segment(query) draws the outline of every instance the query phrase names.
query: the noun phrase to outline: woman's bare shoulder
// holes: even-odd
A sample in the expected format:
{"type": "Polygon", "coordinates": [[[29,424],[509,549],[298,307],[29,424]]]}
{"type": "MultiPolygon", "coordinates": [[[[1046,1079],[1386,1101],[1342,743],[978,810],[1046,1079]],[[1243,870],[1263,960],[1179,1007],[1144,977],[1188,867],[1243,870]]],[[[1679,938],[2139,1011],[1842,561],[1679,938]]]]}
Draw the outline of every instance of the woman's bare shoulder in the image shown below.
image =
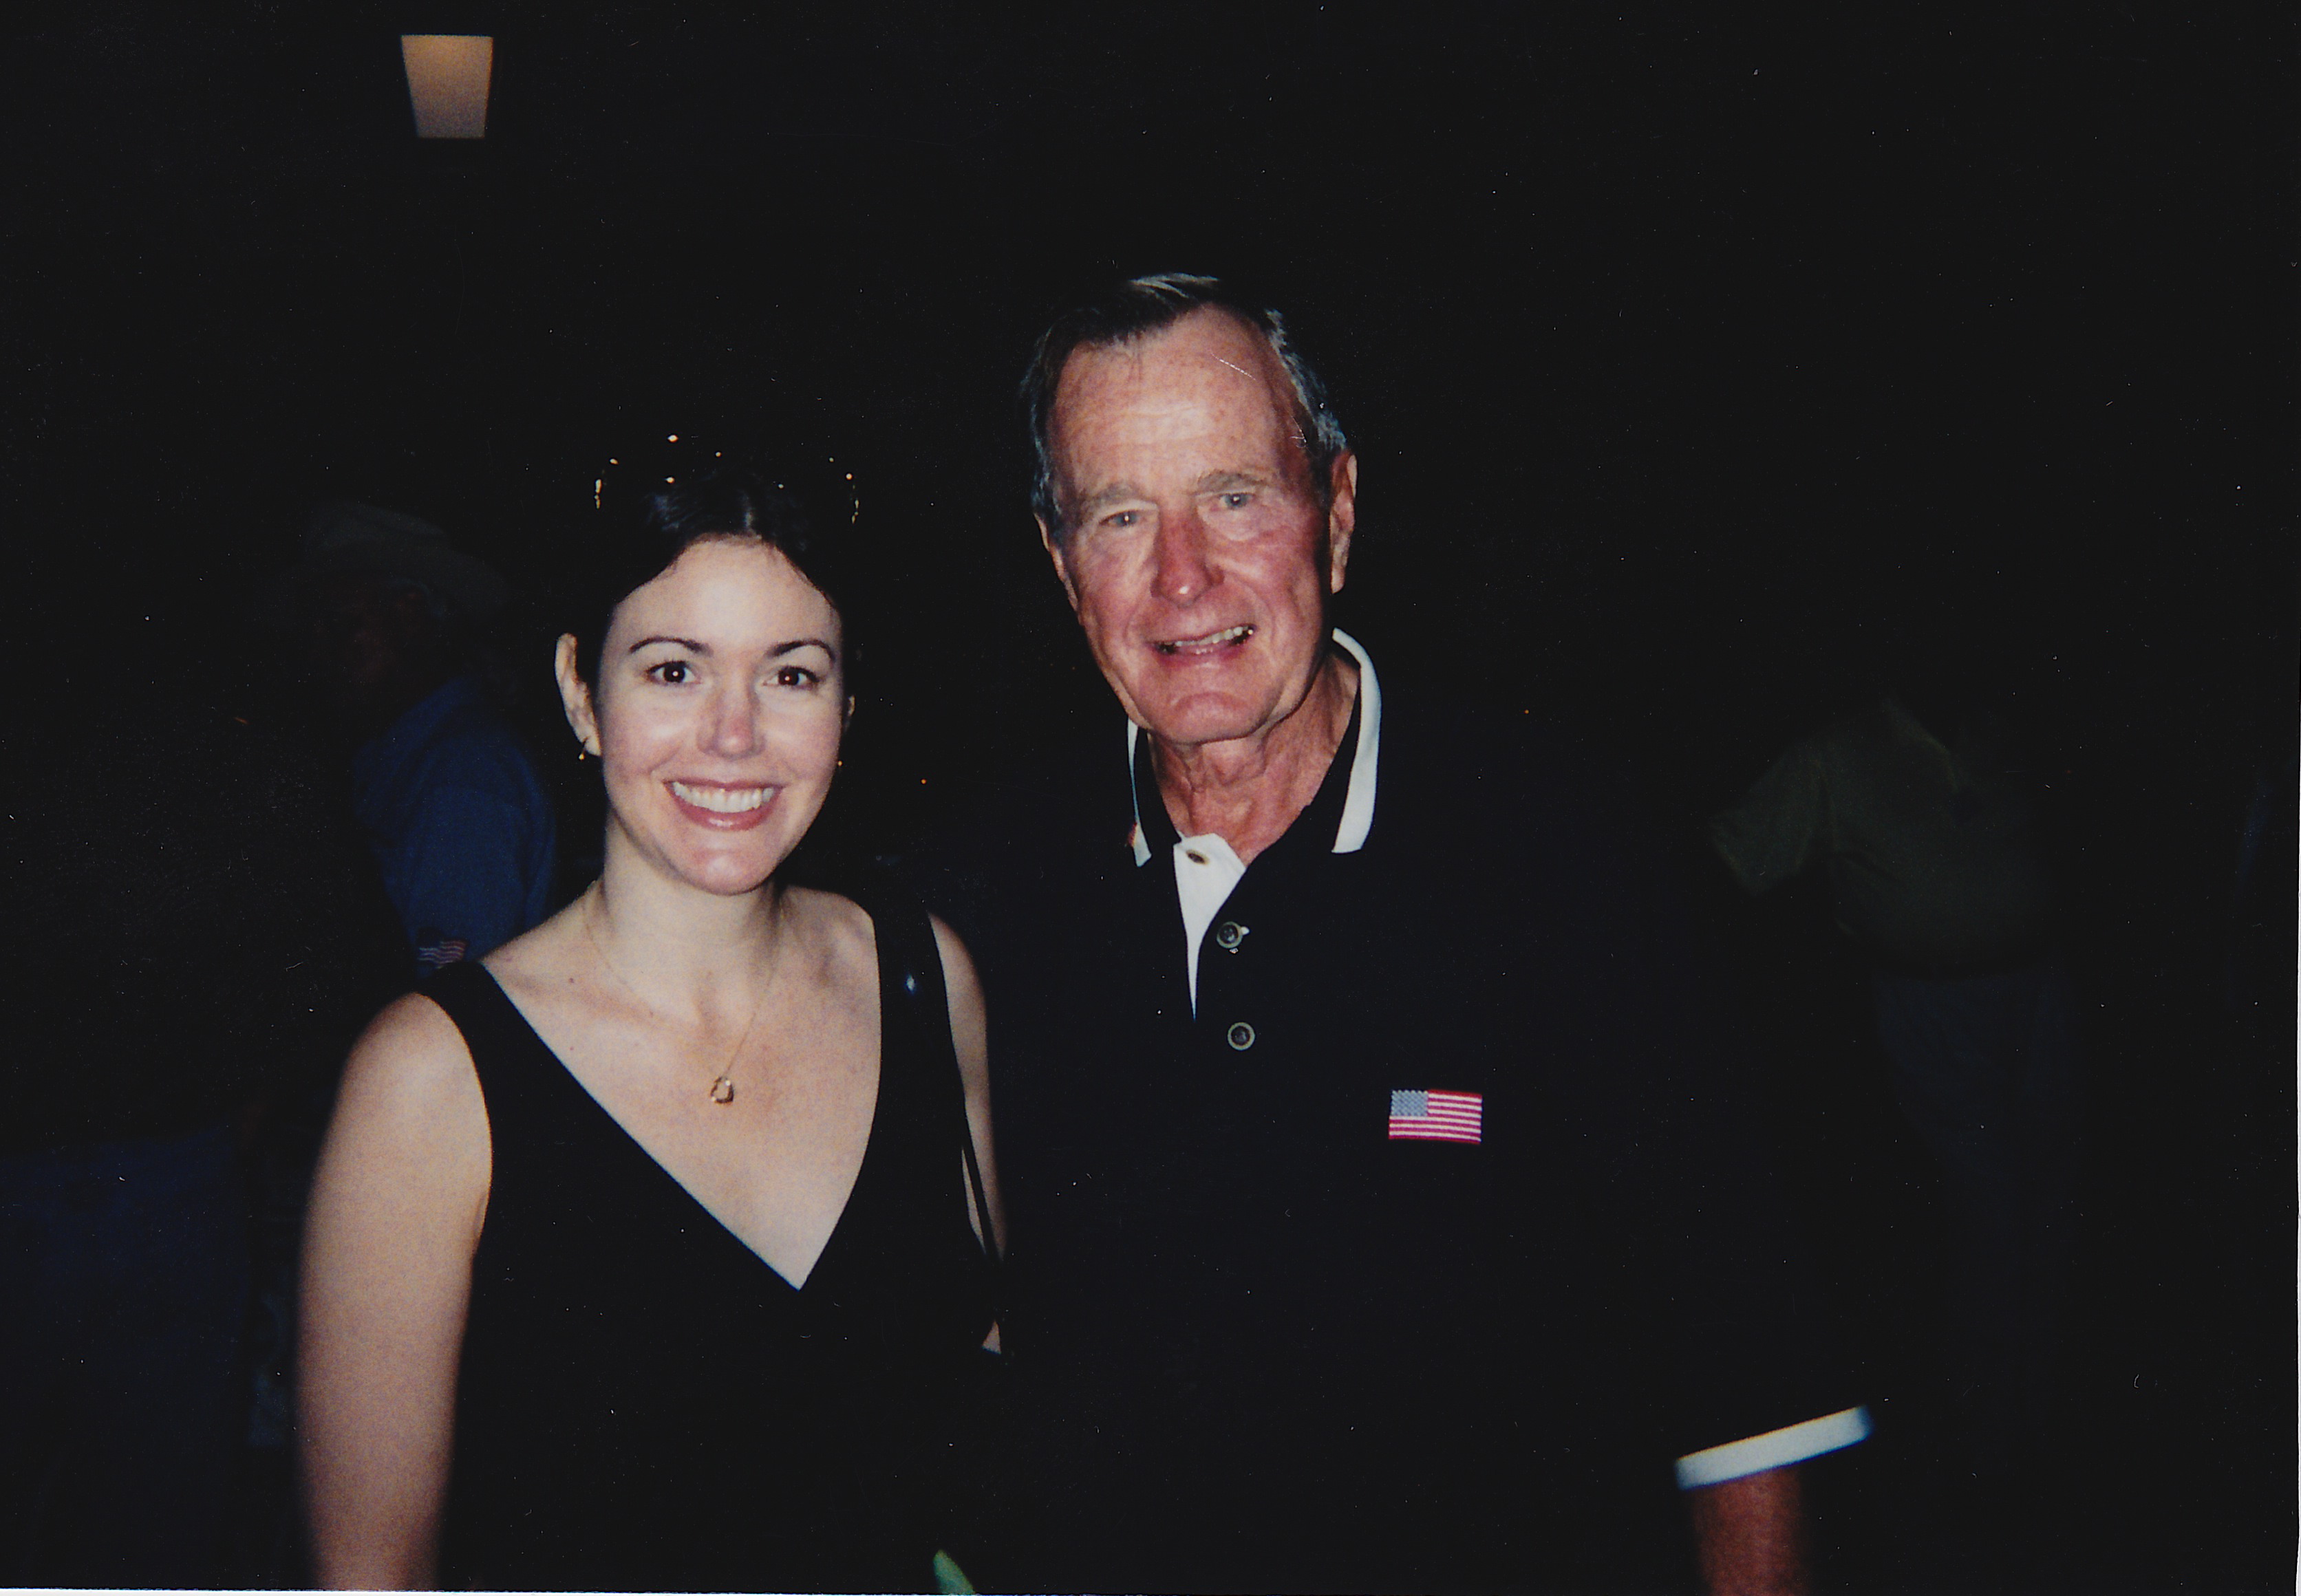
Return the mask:
{"type": "Polygon", "coordinates": [[[444,1244],[462,1249],[474,1241],[491,1177],[491,1140],[485,1100],[464,1034],[440,1006],[419,992],[401,997],[379,1014],[356,1042],[347,1063],[314,1188],[306,1250],[322,1261],[340,1261],[343,1248],[374,1249],[381,1231],[400,1238],[446,1237],[444,1244]]]}
{"type": "Polygon", "coordinates": [[[979,987],[971,955],[960,937],[941,916],[930,914],[929,919],[945,969],[947,979],[979,987]]]}
{"type": "Polygon", "coordinates": [[[973,1091],[985,1090],[987,1078],[988,1024],[984,993],[972,960],[960,938],[940,917],[930,915],[943,972],[953,1039],[962,1072],[973,1091]]]}
{"type": "Polygon", "coordinates": [[[470,1067],[470,1054],[460,1029],[439,1005],[419,990],[403,995],[378,1012],[354,1045],[347,1070],[414,1082],[470,1067]]]}
{"type": "Polygon", "coordinates": [[[485,1145],[485,1106],[469,1048],[460,1029],[439,1005],[419,991],[400,997],[378,1014],[353,1046],[338,1093],[338,1130],[381,1135],[390,1140],[464,1146],[476,1137],[485,1145]]]}
{"type": "Polygon", "coordinates": [[[980,979],[968,950],[958,933],[938,915],[929,915],[955,1017],[963,1020],[970,1015],[979,1017],[984,1000],[980,979]]]}

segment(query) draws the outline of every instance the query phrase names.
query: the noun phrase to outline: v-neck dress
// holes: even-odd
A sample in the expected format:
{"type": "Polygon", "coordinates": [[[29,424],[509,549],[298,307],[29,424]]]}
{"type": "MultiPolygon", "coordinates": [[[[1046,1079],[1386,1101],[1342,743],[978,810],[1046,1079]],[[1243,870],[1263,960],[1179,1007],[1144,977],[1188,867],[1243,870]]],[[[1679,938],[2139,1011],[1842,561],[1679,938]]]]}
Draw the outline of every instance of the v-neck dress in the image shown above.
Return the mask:
{"type": "Polygon", "coordinates": [[[440,1573],[448,1587],[501,1589],[874,1591],[932,1589],[941,1475],[952,1448],[941,1425],[995,1313],[991,1268],[969,1224],[962,1160],[964,1099],[949,1049],[926,1032],[925,1004],[906,992],[882,922],[880,1082],[866,1149],[845,1209],[803,1287],[794,1287],[707,1211],[577,1082],[480,964],[449,966],[423,987],[464,1033],[485,1097],[494,1161],[463,1348],[440,1573]]]}

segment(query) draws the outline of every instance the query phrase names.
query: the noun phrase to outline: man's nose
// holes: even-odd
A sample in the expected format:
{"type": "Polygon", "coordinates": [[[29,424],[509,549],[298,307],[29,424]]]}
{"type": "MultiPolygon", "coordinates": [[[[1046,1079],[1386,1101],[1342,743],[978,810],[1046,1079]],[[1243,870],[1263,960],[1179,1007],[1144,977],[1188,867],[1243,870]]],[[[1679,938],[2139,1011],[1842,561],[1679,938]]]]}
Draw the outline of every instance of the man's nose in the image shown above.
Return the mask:
{"type": "Polygon", "coordinates": [[[1154,590],[1160,598],[1177,606],[1193,603],[1220,579],[1209,559],[1209,531],[1193,506],[1159,517],[1154,547],[1154,590]]]}
{"type": "Polygon", "coordinates": [[[761,709],[748,683],[727,683],[715,687],[709,699],[702,744],[705,751],[722,757],[738,759],[749,756],[759,748],[761,709]]]}

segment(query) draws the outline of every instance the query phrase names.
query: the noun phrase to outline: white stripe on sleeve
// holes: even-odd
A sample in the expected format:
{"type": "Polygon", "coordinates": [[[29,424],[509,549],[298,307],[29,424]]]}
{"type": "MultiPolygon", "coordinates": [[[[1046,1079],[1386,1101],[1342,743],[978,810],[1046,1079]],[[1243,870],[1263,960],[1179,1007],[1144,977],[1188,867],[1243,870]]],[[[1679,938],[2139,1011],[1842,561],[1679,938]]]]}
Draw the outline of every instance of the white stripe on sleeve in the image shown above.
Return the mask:
{"type": "Polygon", "coordinates": [[[1788,1465],[1860,1442],[1871,1433],[1872,1423],[1865,1407],[1857,1407],[1749,1438],[1703,1450],[1677,1459],[1676,1476],[1680,1489],[1698,1488],[1788,1465]]]}

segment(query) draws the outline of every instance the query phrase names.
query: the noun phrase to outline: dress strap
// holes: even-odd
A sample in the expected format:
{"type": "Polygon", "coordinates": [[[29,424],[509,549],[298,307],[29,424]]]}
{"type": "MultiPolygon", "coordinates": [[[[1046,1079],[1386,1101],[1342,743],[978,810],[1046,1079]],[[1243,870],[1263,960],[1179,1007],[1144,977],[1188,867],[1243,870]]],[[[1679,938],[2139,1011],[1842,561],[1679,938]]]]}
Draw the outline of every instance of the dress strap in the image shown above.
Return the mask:
{"type": "Polygon", "coordinates": [[[506,1060],[516,1057],[522,1042],[527,1040],[528,1028],[485,966],[474,961],[448,965],[423,981],[415,990],[440,1007],[463,1035],[492,1114],[501,1091],[489,1089],[498,1085],[506,1060]]]}
{"type": "Polygon", "coordinates": [[[863,902],[873,920],[879,948],[883,987],[893,1007],[899,1005],[926,1049],[925,1057],[941,1066],[941,1077],[954,1091],[958,1130],[985,1257],[995,1266],[999,1260],[991,1233],[990,1210],[966,1111],[965,1090],[950,1032],[948,996],[939,948],[926,911],[910,896],[886,883],[877,883],[863,902]]]}

